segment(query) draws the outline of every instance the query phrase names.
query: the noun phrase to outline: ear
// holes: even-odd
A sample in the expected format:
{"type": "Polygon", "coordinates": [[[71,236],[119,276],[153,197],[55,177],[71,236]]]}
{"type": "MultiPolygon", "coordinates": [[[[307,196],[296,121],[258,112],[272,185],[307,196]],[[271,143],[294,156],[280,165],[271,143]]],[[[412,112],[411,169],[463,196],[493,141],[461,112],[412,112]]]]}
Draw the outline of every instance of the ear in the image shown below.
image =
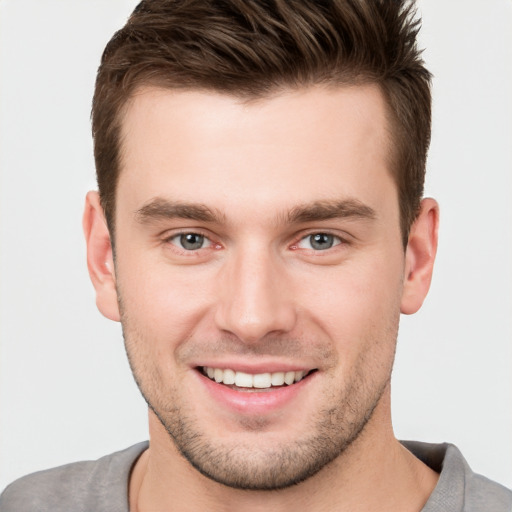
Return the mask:
{"type": "Polygon", "coordinates": [[[99,310],[105,317],[115,321],[120,321],[120,317],[117,296],[112,246],[109,232],[97,191],[90,191],[86,197],[83,219],[83,226],[87,248],[87,263],[90,277],[96,292],[96,303],[99,310]]]}
{"type": "Polygon", "coordinates": [[[404,285],[401,303],[401,312],[405,314],[413,314],[419,310],[429,290],[437,248],[439,219],[439,207],[435,199],[427,198],[422,200],[419,214],[411,228],[405,258],[404,285]]]}

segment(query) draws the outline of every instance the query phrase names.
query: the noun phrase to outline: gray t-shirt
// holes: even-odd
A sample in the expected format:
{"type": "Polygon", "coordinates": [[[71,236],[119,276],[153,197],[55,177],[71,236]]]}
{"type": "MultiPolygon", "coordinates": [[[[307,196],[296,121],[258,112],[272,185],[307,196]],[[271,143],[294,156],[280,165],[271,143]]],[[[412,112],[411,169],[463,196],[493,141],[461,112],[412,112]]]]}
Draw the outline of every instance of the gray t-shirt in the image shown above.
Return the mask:
{"type": "MultiPolygon", "coordinates": [[[[48,470],[35,473],[22,478],[9,485],[0,497],[0,512],[129,512],[128,499],[128,484],[131,470],[135,462],[149,444],[144,442],[94,461],[79,462],[48,470]]],[[[422,512],[512,512],[512,492],[504,487],[482,476],[473,473],[459,450],[452,444],[433,444],[405,441],[404,446],[435,471],[440,473],[439,481],[422,512]]]]}

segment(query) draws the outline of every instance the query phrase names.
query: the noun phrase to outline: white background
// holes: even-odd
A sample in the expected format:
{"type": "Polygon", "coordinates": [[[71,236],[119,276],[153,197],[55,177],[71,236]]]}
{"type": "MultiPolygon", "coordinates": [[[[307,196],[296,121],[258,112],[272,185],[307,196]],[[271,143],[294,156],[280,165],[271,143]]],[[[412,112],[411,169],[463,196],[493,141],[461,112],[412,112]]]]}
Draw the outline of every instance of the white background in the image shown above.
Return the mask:
{"type": "MultiPolygon", "coordinates": [[[[11,480],[29,472],[77,460],[95,458],[147,438],[146,410],[126,363],[119,326],[102,318],[95,308],[93,291],[86,272],[85,248],[81,232],[81,213],[85,191],[95,187],[89,117],[96,68],[104,45],[133,9],[136,0],[0,0],[0,203],[1,207],[0,298],[0,490],[11,480]]],[[[510,487],[512,483],[512,293],[512,206],[512,2],[508,0],[425,0],[419,3],[424,20],[421,40],[427,65],[435,75],[433,139],[428,166],[427,193],[440,200],[442,215],[439,255],[430,296],[420,314],[403,319],[394,376],[394,424],[398,438],[454,442],[459,446],[474,469],[510,487]]]]}

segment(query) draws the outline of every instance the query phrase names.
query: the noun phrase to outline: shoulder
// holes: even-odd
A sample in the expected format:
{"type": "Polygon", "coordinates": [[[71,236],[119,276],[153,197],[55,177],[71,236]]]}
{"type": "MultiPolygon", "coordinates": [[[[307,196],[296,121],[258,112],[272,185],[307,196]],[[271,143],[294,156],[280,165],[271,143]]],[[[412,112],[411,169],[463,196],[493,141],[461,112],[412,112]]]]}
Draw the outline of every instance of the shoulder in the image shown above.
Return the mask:
{"type": "Polygon", "coordinates": [[[465,500],[465,512],[476,512],[485,511],[508,512],[512,511],[512,491],[497,483],[481,475],[472,472],[466,479],[465,500]]]}
{"type": "Polygon", "coordinates": [[[434,470],[440,474],[438,483],[422,512],[450,511],[477,512],[512,512],[512,491],[497,483],[483,476],[473,472],[460,451],[455,445],[447,443],[435,444],[406,441],[401,443],[418,458],[434,470]]]}
{"type": "Polygon", "coordinates": [[[140,455],[147,447],[149,443],[140,443],[125,450],[111,454],[94,461],[88,461],[78,462],[28,475],[15,481],[7,487],[0,497],[0,512],[62,512],[72,510],[76,512],[95,510],[95,511],[124,512],[128,510],[128,482],[131,469],[134,463],[140,455]]]}

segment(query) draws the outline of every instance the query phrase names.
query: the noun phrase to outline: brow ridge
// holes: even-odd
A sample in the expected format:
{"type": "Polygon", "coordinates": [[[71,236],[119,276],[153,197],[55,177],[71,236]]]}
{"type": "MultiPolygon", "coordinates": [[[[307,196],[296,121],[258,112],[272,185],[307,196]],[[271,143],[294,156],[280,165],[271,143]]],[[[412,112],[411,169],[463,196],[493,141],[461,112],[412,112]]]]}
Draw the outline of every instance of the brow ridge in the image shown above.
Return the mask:
{"type": "Polygon", "coordinates": [[[154,198],[139,209],[135,213],[137,220],[142,223],[146,223],[154,220],[173,219],[177,218],[193,220],[204,222],[219,222],[224,219],[224,215],[217,211],[210,208],[204,204],[183,202],[179,201],[173,201],[161,198],[154,198]]]}
{"type": "Polygon", "coordinates": [[[316,201],[310,204],[295,206],[287,215],[287,223],[301,223],[328,220],[338,218],[355,218],[372,220],[376,218],[376,213],[374,209],[357,199],[350,199],[332,201],[330,200],[316,201]]]}
{"type": "MultiPolygon", "coordinates": [[[[302,205],[298,205],[279,217],[287,224],[305,223],[340,218],[355,218],[372,220],[376,218],[376,210],[356,199],[344,199],[342,200],[322,200],[302,205]]],[[[192,203],[170,200],[158,197],[151,200],[135,212],[137,220],[143,224],[155,220],[173,219],[177,218],[193,220],[203,222],[219,223],[225,221],[225,214],[200,203],[192,203]]]]}

